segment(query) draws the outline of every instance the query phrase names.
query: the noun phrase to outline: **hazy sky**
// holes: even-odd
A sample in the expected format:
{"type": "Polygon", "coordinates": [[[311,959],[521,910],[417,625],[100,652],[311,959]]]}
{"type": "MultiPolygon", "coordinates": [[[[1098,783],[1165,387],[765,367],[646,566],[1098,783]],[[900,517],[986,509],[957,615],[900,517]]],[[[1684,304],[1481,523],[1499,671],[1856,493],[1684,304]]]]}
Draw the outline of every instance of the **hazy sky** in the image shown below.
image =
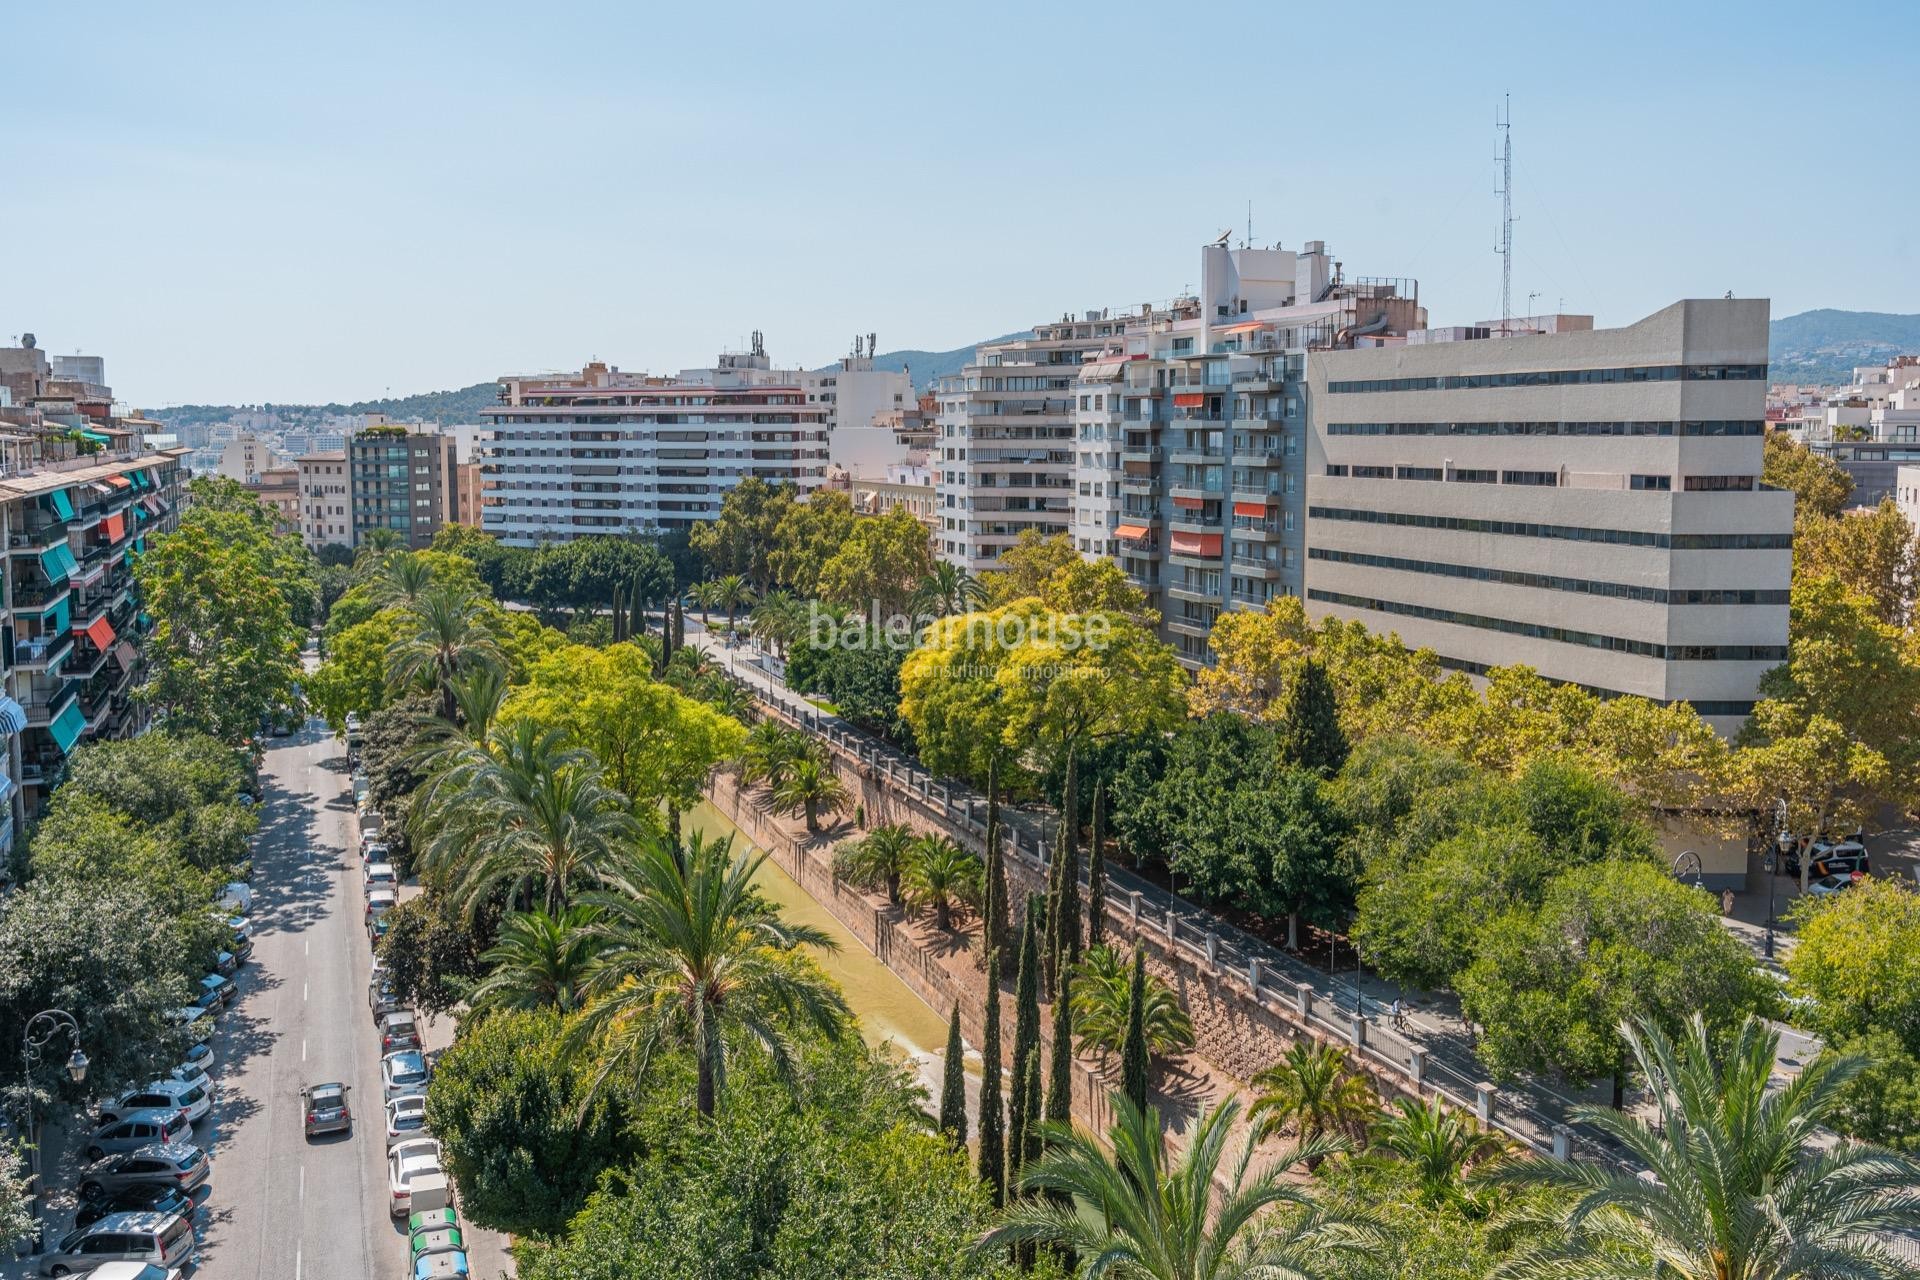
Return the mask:
{"type": "Polygon", "coordinates": [[[1910,162],[1916,104],[1906,4],[1018,4],[923,5],[458,3],[33,4],[0,0],[0,63],[8,123],[0,138],[0,341],[31,330],[50,351],[103,354],[118,395],[134,403],[344,400],[438,389],[598,358],[653,372],[704,363],[760,328],[777,363],[825,364],[870,329],[883,347],[949,348],[1076,310],[1165,299],[1197,280],[1197,246],[1252,216],[1256,242],[1326,240],[1352,275],[1415,276],[1436,324],[1498,315],[1495,103],[1513,94],[1516,214],[1515,298],[1625,323],[1683,296],[1770,295],[1776,316],[1816,307],[1920,312],[1920,174],[1910,162]]]}

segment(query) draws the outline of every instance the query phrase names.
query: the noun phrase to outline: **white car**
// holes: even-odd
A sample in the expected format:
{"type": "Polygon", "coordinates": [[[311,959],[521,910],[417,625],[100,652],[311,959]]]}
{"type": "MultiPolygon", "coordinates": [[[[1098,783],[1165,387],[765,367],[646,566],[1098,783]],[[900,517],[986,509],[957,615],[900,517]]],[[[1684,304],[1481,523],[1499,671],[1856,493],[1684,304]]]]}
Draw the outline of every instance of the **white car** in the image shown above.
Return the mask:
{"type": "Polygon", "coordinates": [[[443,1172],[440,1161],[440,1144],[431,1138],[413,1138],[394,1145],[389,1152],[390,1215],[396,1218],[406,1218],[411,1212],[411,1190],[414,1180],[424,1176],[439,1175],[443,1172]]]}
{"type": "Polygon", "coordinates": [[[1822,898],[1835,896],[1850,888],[1858,881],[1865,878],[1860,872],[1846,874],[1831,874],[1814,880],[1809,884],[1808,891],[1811,896],[1822,898]]]}
{"type": "Polygon", "coordinates": [[[391,888],[398,882],[394,867],[390,862],[376,861],[368,864],[365,870],[365,890],[370,894],[374,889],[382,887],[391,888]]]}
{"type": "Polygon", "coordinates": [[[215,1093],[214,1085],[204,1064],[189,1060],[174,1067],[168,1077],[183,1084],[203,1090],[210,1100],[215,1093]]]}
{"type": "Polygon", "coordinates": [[[405,1050],[385,1055],[381,1061],[381,1074],[384,1100],[389,1101],[408,1095],[424,1095],[428,1084],[429,1074],[424,1054],[417,1050],[405,1050]]]}
{"type": "Polygon", "coordinates": [[[140,1110],[165,1108],[178,1111],[191,1123],[196,1123],[210,1112],[211,1102],[207,1089],[175,1079],[153,1081],[144,1087],[127,1091],[117,1098],[103,1104],[98,1111],[101,1123],[113,1121],[140,1110]]]}
{"type": "Polygon", "coordinates": [[[223,908],[235,915],[243,916],[250,913],[253,902],[251,887],[239,880],[223,886],[218,901],[223,908]]]}
{"type": "Polygon", "coordinates": [[[398,1144],[409,1140],[428,1136],[426,1126],[426,1098],[420,1095],[406,1095],[387,1103],[385,1108],[387,1144],[390,1149],[398,1144]]]}

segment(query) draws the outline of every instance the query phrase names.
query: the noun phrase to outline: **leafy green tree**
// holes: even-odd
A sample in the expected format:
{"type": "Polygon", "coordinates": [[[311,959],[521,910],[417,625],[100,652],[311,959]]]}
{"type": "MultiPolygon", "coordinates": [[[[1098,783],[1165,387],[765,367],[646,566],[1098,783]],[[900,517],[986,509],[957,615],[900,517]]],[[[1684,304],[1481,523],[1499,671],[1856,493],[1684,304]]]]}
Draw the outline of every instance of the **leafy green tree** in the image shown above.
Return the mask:
{"type": "Polygon", "coordinates": [[[1287,688],[1276,743],[1280,758],[1290,765],[1312,771],[1324,778],[1335,776],[1346,762],[1350,747],[1346,736],[1340,727],[1334,689],[1323,664],[1310,659],[1303,662],[1287,688]]]}
{"type": "Polygon", "coordinates": [[[1080,558],[1067,534],[1043,535],[1037,529],[1027,528],[1020,533],[1014,546],[1005,549],[997,561],[999,567],[982,578],[992,607],[997,608],[1021,599],[1040,597],[1055,573],[1078,562],[1080,558]]]}
{"type": "Polygon", "coordinates": [[[404,616],[398,609],[386,609],[337,633],[328,644],[326,660],[306,678],[303,687],[310,706],[325,718],[331,731],[337,734],[344,731],[347,715],[357,715],[364,720],[390,702],[387,654],[399,632],[404,616]]]}
{"type": "Polygon", "coordinates": [[[791,1078],[796,1062],[794,1031],[802,1027],[833,1039],[841,1035],[852,1017],[840,992],[798,948],[834,949],[833,939],[818,929],[785,923],[755,892],[750,881],[766,854],[734,856],[730,840],[706,841],[695,838],[681,851],[651,840],[606,875],[607,888],[586,899],[605,913],[597,929],[608,945],[590,986],[592,1000],[580,1025],[575,1047],[591,1042],[602,1056],[599,1080],[622,1068],[643,1081],[657,1053],[673,1044],[690,1051],[697,1067],[696,1106],[701,1116],[713,1116],[739,1042],[753,1044],[784,1077],[791,1078]]]}
{"type": "Polygon", "coordinates": [[[1039,1029],[1039,970],[1041,962],[1034,898],[1029,897],[1024,911],[1015,988],[1015,1022],[1011,1054],[1011,1090],[1008,1133],[1008,1166],[1010,1174],[1024,1163],[1029,1146],[1029,1132],[1040,1124],[1038,1089],[1040,1044],[1039,1029]]]}
{"type": "MultiPolygon", "coordinates": [[[[1354,1068],[1344,1048],[1311,1040],[1294,1042],[1280,1059],[1255,1074],[1252,1083],[1257,1095],[1248,1113],[1257,1141],[1290,1132],[1296,1136],[1296,1147],[1316,1147],[1332,1137],[1356,1142],[1379,1114],[1379,1103],[1368,1076],[1354,1068]]],[[[1307,1168],[1316,1170],[1322,1157],[1306,1156],[1307,1168]]]]}
{"type": "Polygon", "coordinates": [[[1808,516],[1796,521],[1793,566],[1796,579],[1834,577],[1850,591],[1871,599],[1876,617],[1890,626],[1904,626],[1912,619],[1916,582],[1920,575],[1920,544],[1913,525],[1890,495],[1872,510],[1846,512],[1832,517],[1808,516]]]}
{"type": "Polygon", "coordinates": [[[817,584],[821,597],[849,608],[874,611],[881,620],[905,613],[918,585],[933,570],[932,541],[926,528],[907,508],[897,506],[884,515],[856,520],[846,541],[820,568],[817,584]]]}
{"type": "Polygon", "coordinates": [[[501,917],[496,903],[490,901],[471,913],[459,910],[444,893],[430,886],[424,894],[397,904],[387,915],[388,931],[377,946],[390,984],[403,1004],[431,1015],[445,1014],[460,1004],[475,982],[488,974],[482,955],[491,949],[501,917]]]}
{"type": "MultiPolygon", "coordinates": [[[[1090,947],[1072,971],[1073,1026],[1083,1052],[1123,1053],[1134,1010],[1131,964],[1122,953],[1105,943],[1090,947]]],[[[1146,1050],[1152,1056],[1166,1056],[1193,1048],[1196,1035],[1190,1018],[1170,987],[1155,975],[1144,974],[1144,993],[1139,1005],[1141,1029],[1146,1050]]]]}
{"type": "Polygon", "coordinates": [[[1760,1003],[1759,979],[1745,945],[1720,926],[1717,905],[1704,891],[1676,882],[1661,869],[1642,863],[1600,863],[1569,871],[1552,882],[1538,911],[1515,909],[1494,920],[1475,960],[1457,979],[1464,1014],[1484,1028],[1478,1051],[1488,1068],[1504,1077],[1523,1071],[1556,1071],[1575,1081],[1612,1076],[1616,1103],[1621,1100],[1631,1060],[1615,1029],[1630,1018],[1677,1029],[1696,1010],[1705,1011],[1717,1028],[1731,1026],[1760,1003]]]}
{"type": "Polygon", "coordinates": [[[899,678],[906,651],[884,644],[874,644],[861,647],[832,646],[816,653],[803,649],[812,659],[804,665],[804,681],[788,670],[796,688],[816,694],[832,704],[842,718],[860,727],[902,745],[913,745],[912,729],[900,714],[901,690],[899,678]]]}
{"type": "Polygon", "coordinates": [[[1822,1123],[1835,1113],[1842,1088],[1865,1064],[1852,1058],[1817,1059],[1777,1093],[1770,1082],[1776,1068],[1779,1034],[1752,1016],[1719,1033],[1696,1013],[1672,1039],[1664,1026],[1646,1021],[1621,1028],[1657,1118],[1593,1107],[1577,1108],[1576,1118],[1599,1129],[1654,1175],[1650,1182],[1625,1165],[1524,1160],[1502,1165],[1495,1176],[1506,1186],[1547,1186],[1567,1192],[1554,1237],[1535,1254],[1515,1261],[1509,1273],[1529,1277],[1630,1277],[1657,1273],[1681,1280],[1779,1280],[1817,1276],[1897,1276],[1909,1273],[1880,1237],[1920,1226],[1920,1207],[1911,1190],[1920,1179],[1920,1161],[1869,1147],[1834,1147],[1821,1138],[1822,1123]]]}
{"type": "Polygon", "coordinates": [[[1867,1065],[1843,1086],[1830,1123],[1839,1132],[1855,1139],[1910,1154],[1920,1153],[1920,1058],[1911,1053],[1890,1030],[1878,1029],[1829,1044],[1824,1054],[1861,1059],[1867,1065]]]}
{"type": "Polygon", "coordinates": [[[1106,859],[1105,784],[1097,784],[1094,791],[1093,812],[1090,835],[1087,905],[1087,940],[1089,948],[1101,945],[1104,939],[1105,925],[1106,859]]]}
{"type": "Polygon", "coordinates": [[[1796,515],[1811,515],[1831,518],[1837,516],[1846,505],[1854,489],[1853,480],[1839,463],[1812,450],[1783,432],[1770,430],[1765,438],[1762,479],[1764,483],[1793,491],[1796,496],[1796,515]]]}
{"type": "Polygon", "coordinates": [[[457,1190],[462,1215],[477,1225],[517,1235],[546,1235],[561,1232],[586,1203],[603,1170],[627,1162],[636,1152],[622,1122],[622,1110],[607,1098],[590,1096],[591,1066],[564,1053],[565,1019],[554,1011],[499,1012],[463,1024],[453,1046],[439,1058],[427,1095],[428,1126],[441,1145],[442,1160],[457,1190]]]}
{"type": "Polygon", "coordinates": [[[604,941],[589,928],[599,918],[596,910],[577,904],[554,916],[540,908],[508,914],[502,922],[497,941],[479,958],[488,971],[486,977],[467,995],[466,1002],[473,1011],[553,1009],[564,1015],[576,1012],[583,1006],[586,986],[604,941]]]}
{"type": "Polygon", "coordinates": [[[967,1124],[964,1069],[964,1050],[960,1027],[959,1007],[956,1002],[952,1008],[947,1040],[943,1056],[942,1088],[938,1126],[957,1151],[964,1151],[966,1146],[967,1124]]]}
{"type": "Polygon", "coordinates": [[[853,512],[849,492],[824,488],[810,493],[804,502],[791,503],[780,516],[765,557],[771,578],[803,597],[818,595],[818,579],[822,567],[850,537],[857,518],[853,512]]]}
{"type": "Polygon", "coordinates": [[[1051,1052],[1049,1062],[1049,1079],[1044,1115],[1049,1122],[1069,1123],[1072,1115],[1072,1089],[1074,1040],[1071,966],[1063,964],[1058,974],[1051,1007],[1051,1052]]]}
{"type": "Polygon", "coordinates": [[[1809,1018],[1822,1037],[1836,1041],[1883,1031],[1894,1036],[1908,1055],[1920,1056],[1920,897],[1887,879],[1870,879],[1831,899],[1803,898],[1796,907],[1798,942],[1785,961],[1795,991],[1811,999],[1809,1018]]]}
{"type": "Polygon", "coordinates": [[[178,525],[183,530],[197,530],[208,534],[217,542],[245,551],[273,583],[294,626],[303,629],[316,621],[317,590],[314,558],[297,534],[277,532],[278,516],[239,482],[221,476],[200,476],[188,482],[189,501],[178,525]]]}
{"type": "Polygon", "coordinates": [[[756,477],[746,477],[725,494],[718,518],[693,525],[689,543],[712,574],[737,573],[747,578],[757,592],[763,592],[775,583],[771,557],[779,543],[776,532],[795,503],[797,492],[791,485],[770,486],[756,477]]]}
{"type": "Polygon", "coordinates": [[[999,818],[998,775],[997,761],[991,761],[986,786],[987,808],[984,831],[983,903],[982,907],[983,951],[1004,950],[1012,943],[1010,915],[1010,893],[1005,865],[1004,835],[999,818]]]}
{"type": "Polygon", "coordinates": [[[1491,935],[1492,923],[1508,910],[1529,910],[1538,904],[1556,874],[1565,869],[1529,830],[1515,826],[1476,827],[1439,843],[1424,856],[1403,867],[1381,866],[1363,885],[1350,935],[1366,961],[1387,979],[1424,990],[1451,989],[1458,975],[1472,964],[1491,935]]]}
{"type": "Polygon", "coordinates": [[[70,755],[67,782],[52,795],[49,820],[70,800],[93,798],[168,842],[180,858],[200,870],[221,871],[249,857],[249,840],[258,827],[258,814],[237,801],[248,774],[242,753],[206,735],[146,735],[124,740],[91,741],[70,755]]]}
{"type": "Polygon", "coordinates": [[[1057,1196],[1016,1201],[982,1242],[983,1249],[1020,1244],[1053,1245],[1087,1261],[1085,1275],[1115,1274],[1147,1280],[1256,1280],[1264,1276],[1314,1276],[1333,1257],[1353,1247],[1353,1239],[1324,1217],[1306,1186],[1289,1176],[1300,1158],[1325,1154],[1329,1146],[1309,1144],[1292,1156],[1252,1175],[1246,1156],[1229,1163],[1226,1146],[1241,1107],[1232,1099],[1200,1116],[1177,1163],[1170,1162],[1157,1110],[1140,1111],[1123,1095],[1114,1095],[1114,1119],[1104,1144],[1092,1134],[1063,1125],[1048,1125],[1049,1152],[1022,1173],[1022,1188],[1057,1196]]]}
{"type": "Polygon", "coordinates": [[[1136,942],[1129,984],[1126,1028],[1122,1044],[1122,1082],[1120,1094],[1138,1111],[1144,1111],[1149,1092],[1150,1065],[1149,1044],[1146,1028],[1149,1004],[1144,951],[1136,942]]]}

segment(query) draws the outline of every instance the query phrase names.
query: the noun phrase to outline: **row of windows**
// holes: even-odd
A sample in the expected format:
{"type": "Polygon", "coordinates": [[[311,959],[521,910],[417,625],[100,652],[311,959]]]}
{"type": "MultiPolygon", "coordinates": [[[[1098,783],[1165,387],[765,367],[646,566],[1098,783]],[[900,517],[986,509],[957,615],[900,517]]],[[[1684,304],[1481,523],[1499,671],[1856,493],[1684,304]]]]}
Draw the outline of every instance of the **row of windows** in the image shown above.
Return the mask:
{"type": "Polygon", "coordinates": [[[1768,366],[1760,365],[1669,365],[1592,369],[1522,371],[1330,381],[1327,388],[1330,393],[1360,393],[1436,390],[1591,385],[1686,381],[1765,380],[1768,366]]]}
{"type": "Polygon", "coordinates": [[[1675,646],[1604,635],[1548,625],[1464,613],[1435,607],[1367,598],[1309,588],[1309,599],[1331,604],[1501,632],[1526,637],[1671,661],[1785,661],[1787,646],[1724,645],[1675,646]]]}
{"type": "MultiPolygon", "coordinates": [[[[1730,701],[1673,699],[1665,703],[1671,706],[1685,702],[1701,716],[1749,716],[1756,704],[1752,701],[1730,701]]],[[[1436,655],[1435,662],[1441,667],[1483,677],[1493,669],[1492,664],[1436,655]]],[[[1547,677],[1550,683],[1557,685],[1568,685],[1603,699],[1636,696],[1646,696],[1573,681],[1564,681],[1547,677]]]]}
{"type": "Polygon", "coordinates": [[[1786,589],[1670,589],[1611,582],[1351,552],[1316,547],[1309,550],[1309,558],[1331,562],[1567,592],[1634,601],[1678,605],[1787,605],[1789,593],[1786,589]]]}
{"type": "Polygon", "coordinates": [[[1357,423],[1332,423],[1327,425],[1327,434],[1355,436],[1381,435],[1400,436],[1597,436],[1710,437],[1763,436],[1766,423],[1758,420],[1713,420],[1709,421],[1513,421],[1357,423]]]}
{"type": "Polygon", "coordinates": [[[1673,534],[1645,531],[1596,528],[1344,508],[1310,507],[1310,518],[1410,527],[1680,550],[1783,550],[1792,548],[1792,533],[1764,534],[1673,534]]]}

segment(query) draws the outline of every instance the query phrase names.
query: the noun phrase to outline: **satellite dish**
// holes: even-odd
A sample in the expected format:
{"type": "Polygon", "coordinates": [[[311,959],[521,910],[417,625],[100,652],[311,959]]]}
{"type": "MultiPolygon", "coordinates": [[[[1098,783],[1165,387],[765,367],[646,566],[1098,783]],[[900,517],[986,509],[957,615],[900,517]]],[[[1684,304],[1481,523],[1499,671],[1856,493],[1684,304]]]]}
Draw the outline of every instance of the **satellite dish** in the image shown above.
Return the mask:
{"type": "Polygon", "coordinates": [[[1213,243],[1213,247],[1224,247],[1229,241],[1232,231],[1231,227],[1222,231],[1213,243]]]}

